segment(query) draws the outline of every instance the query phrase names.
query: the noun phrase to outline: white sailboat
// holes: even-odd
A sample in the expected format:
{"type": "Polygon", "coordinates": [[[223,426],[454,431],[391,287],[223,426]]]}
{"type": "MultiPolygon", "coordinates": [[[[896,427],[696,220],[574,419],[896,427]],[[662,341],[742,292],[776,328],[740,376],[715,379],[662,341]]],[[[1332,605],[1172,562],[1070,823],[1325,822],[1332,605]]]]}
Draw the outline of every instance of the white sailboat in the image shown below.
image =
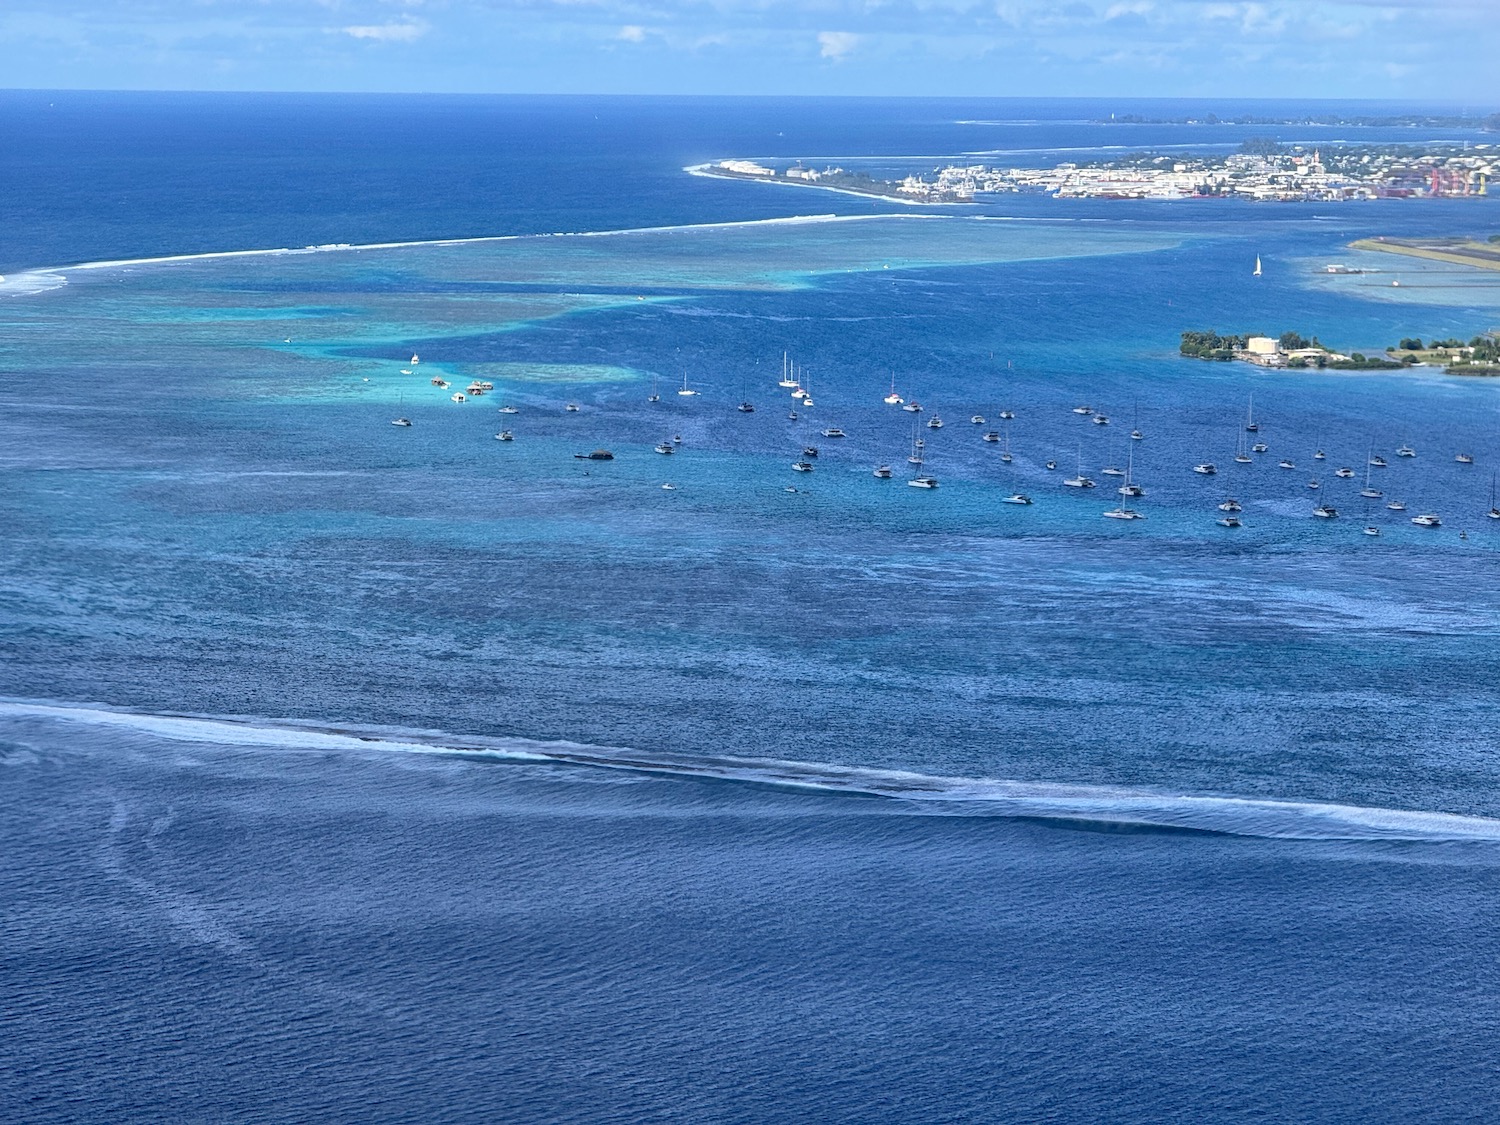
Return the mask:
{"type": "Polygon", "coordinates": [[[784,350],[783,359],[783,370],[781,379],[778,384],[780,387],[789,389],[797,387],[797,381],[789,369],[788,364],[788,355],[784,350]]]}
{"type": "Polygon", "coordinates": [[[1262,266],[1260,256],[1257,254],[1255,266],[1252,276],[1258,277],[1262,276],[1262,266]]]}
{"type": "Polygon", "coordinates": [[[688,376],[684,372],[683,381],[683,387],[676,392],[680,396],[689,397],[699,395],[698,391],[689,388],[688,381],[688,376]]]}

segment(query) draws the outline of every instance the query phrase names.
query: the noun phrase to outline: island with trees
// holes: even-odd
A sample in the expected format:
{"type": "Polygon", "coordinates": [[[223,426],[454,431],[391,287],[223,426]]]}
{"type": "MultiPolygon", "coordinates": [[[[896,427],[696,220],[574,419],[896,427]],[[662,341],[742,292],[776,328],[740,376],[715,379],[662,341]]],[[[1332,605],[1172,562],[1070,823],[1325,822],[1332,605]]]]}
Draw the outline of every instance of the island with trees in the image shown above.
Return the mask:
{"type": "Polygon", "coordinates": [[[1181,333],[1180,355],[1208,361],[1243,361],[1264,367],[1281,369],[1376,370],[1401,370],[1406,368],[1441,366],[1450,374],[1500,375],[1500,329],[1472,337],[1468,342],[1455,338],[1435,339],[1426,344],[1419,337],[1408,337],[1385,349],[1385,354],[1370,355],[1359,352],[1342,353],[1323,344],[1316,336],[1306,337],[1295,331],[1284,332],[1277,337],[1261,334],[1221,334],[1216,331],[1189,330],[1181,333]]]}

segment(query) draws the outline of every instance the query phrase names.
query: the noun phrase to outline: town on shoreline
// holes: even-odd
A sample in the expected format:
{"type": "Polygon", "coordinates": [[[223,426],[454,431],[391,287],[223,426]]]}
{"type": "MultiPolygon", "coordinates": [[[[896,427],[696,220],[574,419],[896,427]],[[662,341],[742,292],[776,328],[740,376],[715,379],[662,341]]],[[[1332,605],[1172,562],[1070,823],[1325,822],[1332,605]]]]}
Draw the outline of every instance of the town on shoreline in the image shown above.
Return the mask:
{"type": "Polygon", "coordinates": [[[1235,198],[1266,202],[1363,200],[1387,198],[1488,196],[1489,183],[1500,170],[1500,143],[1355,146],[1285,146],[1269,140],[1251,140],[1231,155],[1139,154],[1108,160],[1060,163],[1049,168],[1002,168],[976,163],[947,165],[899,179],[878,179],[866,173],[833,166],[811,168],[799,161],[783,168],[747,159],[727,159],[686,169],[691,174],[835,190],[913,204],[972,204],[982,196],[1021,192],[1045,193],[1057,198],[1135,199],[1235,198]]]}

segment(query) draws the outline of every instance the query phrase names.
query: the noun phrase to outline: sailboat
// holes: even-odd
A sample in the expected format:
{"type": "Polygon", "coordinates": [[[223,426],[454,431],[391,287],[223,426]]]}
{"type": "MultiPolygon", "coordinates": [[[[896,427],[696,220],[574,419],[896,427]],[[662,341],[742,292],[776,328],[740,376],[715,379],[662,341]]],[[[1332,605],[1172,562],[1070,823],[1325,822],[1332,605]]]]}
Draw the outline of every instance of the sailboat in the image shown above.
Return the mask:
{"type": "Polygon", "coordinates": [[[1012,462],[1013,458],[1009,445],[1009,427],[1006,426],[1004,434],[1004,442],[1000,460],[1008,464],[1012,462]]]}
{"type": "Polygon", "coordinates": [[[1117,491],[1122,496],[1134,498],[1144,497],[1145,493],[1143,488],[1133,482],[1133,446],[1128,453],[1125,474],[1125,482],[1117,491]]]}
{"type": "Polygon", "coordinates": [[[778,384],[780,387],[789,389],[797,387],[797,381],[791,372],[788,367],[788,355],[784,350],[783,359],[783,370],[781,379],[778,384]]]}
{"type": "Polygon", "coordinates": [[[904,400],[898,393],[896,389],[894,374],[892,372],[890,390],[883,400],[887,405],[902,405],[904,400]]]}
{"type": "Polygon", "coordinates": [[[1366,478],[1364,486],[1360,493],[1361,497],[1372,499],[1380,498],[1383,494],[1381,491],[1372,487],[1370,479],[1370,475],[1374,462],[1373,456],[1367,457],[1366,478]]]}
{"type": "Polygon", "coordinates": [[[1495,475],[1492,476],[1490,495],[1490,507],[1487,516],[1491,519],[1500,520],[1500,509],[1496,505],[1496,484],[1495,475]]]}
{"type": "Polygon", "coordinates": [[[1252,463],[1253,459],[1245,448],[1243,435],[1238,435],[1237,441],[1236,451],[1233,458],[1236,463],[1252,463]]]}
{"type": "Polygon", "coordinates": [[[677,391],[678,396],[697,396],[699,392],[688,387],[688,375],[684,373],[682,388],[677,391]]]}
{"type": "MultiPolygon", "coordinates": [[[[391,421],[392,426],[405,427],[411,427],[411,421],[403,414],[391,421]]],[[[404,393],[398,401],[398,411],[404,407],[404,393]]],[[[1492,496],[1492,507],[1493,505],[1493,494],[1492,496]]]]}
{"type": "Polygon", "coordinates": [[[1262,266],[1260,256],[1257,254],[1255,267],[1252,276],[1258,277],[1262,275],[1262,266]]]}
{"type": "Polygon", "coordinates": [[[1253,409],[1253,394],[1249,400],[1249,404],[1247,408],[1247,419],[1245,427],[1246,432],[1255,433],[1259,431],[1259,424],[1254,420],[1253,409]]]}
{"type": "Polygon", "coordinates": [[[1081,448],[1078,454],[1076,477],[1064,479],[1063,483],[1067,487],[1086,489],[1095,487],[1095,482],[1083,474],[1081,462],[1081,448]]]}
{"type": "Polygon", "coordinates": [[[652,403],[659,402],[660,398],[658,387],[659,377],[653,374],[653,382],[652,393],[647,400],[652,403]]]}

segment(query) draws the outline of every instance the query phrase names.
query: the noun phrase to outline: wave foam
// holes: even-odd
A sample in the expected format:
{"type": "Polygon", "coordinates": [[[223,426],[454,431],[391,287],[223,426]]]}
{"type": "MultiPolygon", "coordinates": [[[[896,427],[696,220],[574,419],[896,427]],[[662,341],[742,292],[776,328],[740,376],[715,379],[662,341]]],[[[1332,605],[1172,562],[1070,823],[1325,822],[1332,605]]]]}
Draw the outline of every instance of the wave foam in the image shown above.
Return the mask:
{"type": "Polygon", "coordinates": [[[69,265],[38,267],[0,278],[0,295],[23,296],[65,286],[69,272],[121,269],[214,260],[467,245],[512,242],[550,238],[600,238],[676,232],[722,230],[759,227],[851,222],[866,223],[913,217],[900,214],[840,215],[826,214],[786,216],[773,218],[588,231],[574,231],[367,243],[361,244],[339,243],[293,248],[259,248],[83,262],[69,265]]]}
{"type": "Polygon", "coordinates": [[[299,751],[411,753],[525,763],[545,763],[727,781],[883,798],[937,812],[973,816],[994,816],[1098,826],[1175,830],[1268,839],[1337,841],[1500,842],[1500,820],[1438,812],[1361,807],[1333,803],[1157,793],[1135,789],[944,776],[806,762],[637,752],[628,749],[516,738],[460,737],[445,734],[208,716],[143,713],[21,700],[0,701],[0,719],[37,719],[129,730],[173,741],[299,751]]]}

